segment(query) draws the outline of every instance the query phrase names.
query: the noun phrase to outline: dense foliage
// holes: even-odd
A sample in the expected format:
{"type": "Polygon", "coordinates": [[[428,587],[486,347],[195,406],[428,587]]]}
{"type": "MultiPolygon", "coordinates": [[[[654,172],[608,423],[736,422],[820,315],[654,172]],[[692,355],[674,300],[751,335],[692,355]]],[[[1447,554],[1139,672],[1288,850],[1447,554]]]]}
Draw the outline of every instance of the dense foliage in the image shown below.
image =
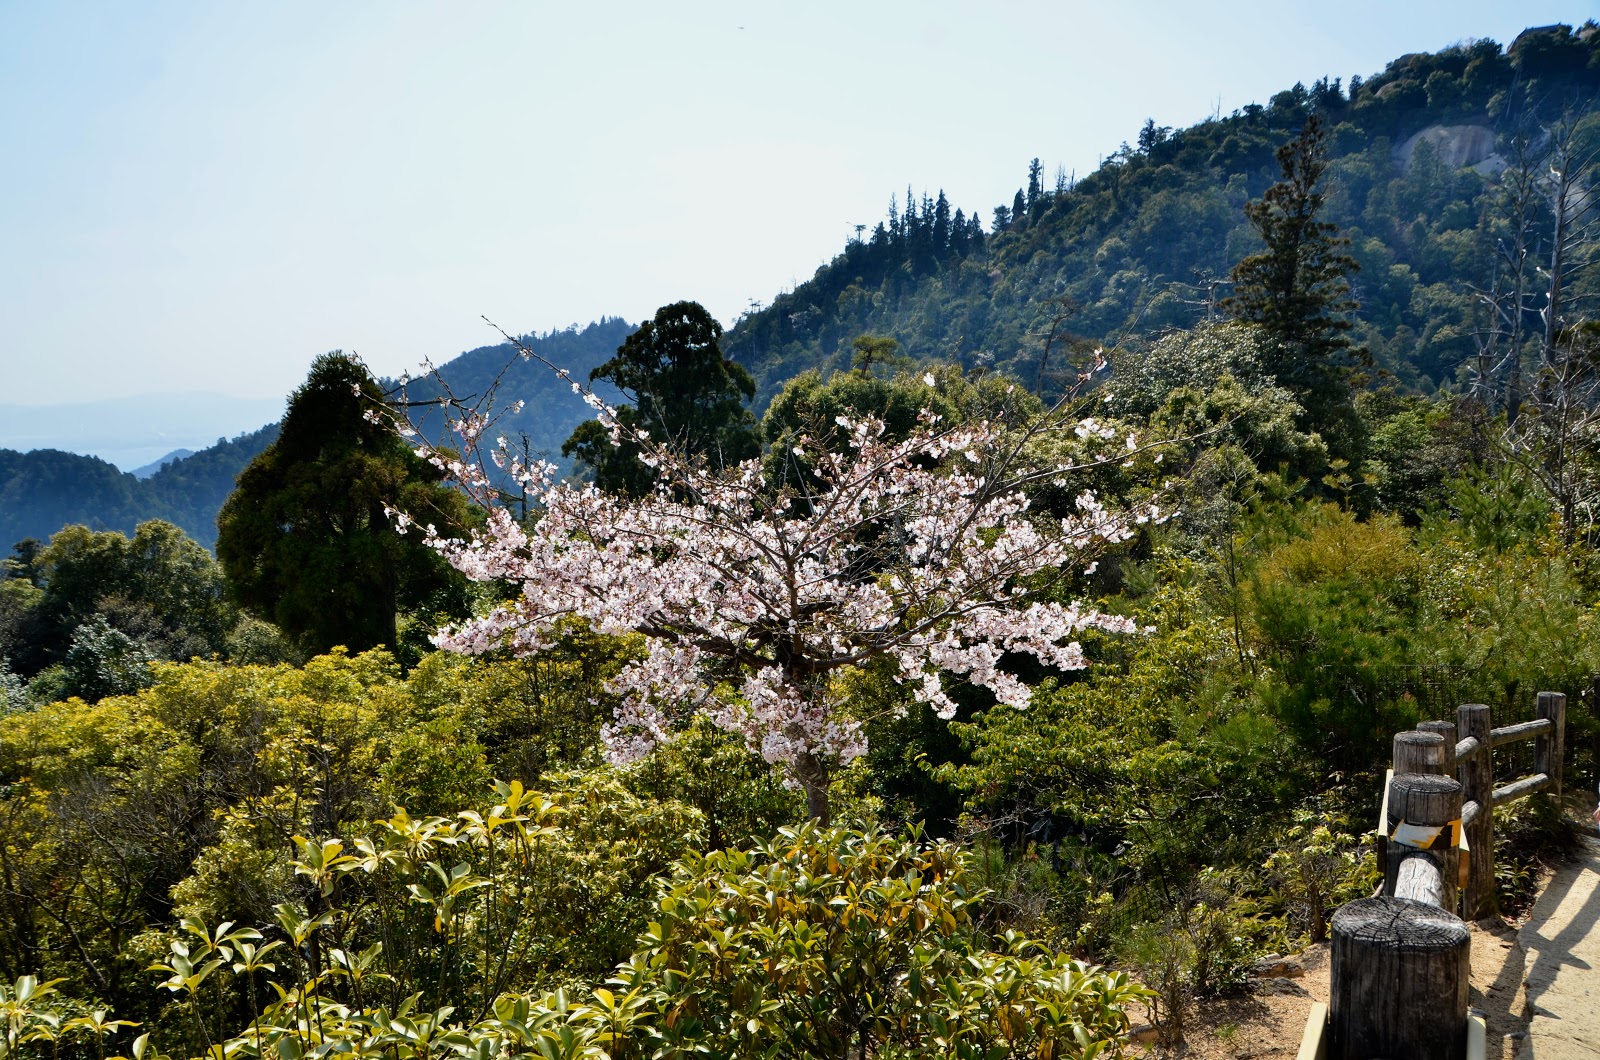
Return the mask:
{"type": "Polygon", "coordinates": [[[375,380],[357,360],[334,351],[315,360],[306,382],[291,396],[278,438],[240,473],[237,487],[218,515],[218,557],[239,603],[272,621],[310,653],[324,652],[337,645],[359,650],[397,643],[397,615],[432,600],[436,612],[446,616],[464,607],[460,587],[436,556],[396,530],[387,513],[398,508],[447,533],[459,532],[467,516],[460,496],[438,484],[439,476],[404,443],[386,419],[369,413],[385,399],[375,380]]]}
{"type": "Polygon", "coordinates": [[[725,359],[719,345],[723,327],[697,302],[681,302],[663,307],[620,345],[615,355],[590,373],[590,382],[608,382],[628,399],[615,413],[628,434],[621,444],[613,444],[600,420],[585,420],[562,445],[562,455],[573,457],[601,489],[638,496],[649,492],[653,477],[632,434],[638,432],[680,450],[686,457],[720,466],[748,459],[760,449],[753,415],[743,406],[754,394],[754,383],[743,366],[725,359]]]}
{"type": "MultiPolygon", "coordinates": [[[[447,472],[480,513],[421,534],[478,584],[433,651],[439,603],[360,588],[346,603],[381,605],[385,650],[302,652],[275,626],[234,610],[252,586],[168,523],[145,522],[132,537],[78,526],[16,545],[0,576],[0,926],[0,1060],[102,1056],[611,1057],[1084,1058],[1122,1055],[1136,1001],[1165,1045],[1178,1045],[1197,999],[1241,989],[1253,959],[1324,937],[1331,910],[1375,885],[1370,835],[1393,733],[1470,701],[1490,704],[1497,724],[1528,720],[1536,690],[1569,692],[1568,777],[1593,769],[1600,651],[1600,331],[1593,318],[1600,231],[1586,220],[1600,120],[1589,113],[1600,28],[1586,25],[1403,58],[1369,82],[1323,83],[1176,134],[1151,124],[1095,176],[1046,189],[1039,164],[989,232],[941,198],[914,205],[728,337],[682,303],[634,334],[618,320],[554,337],[575,360],[523,339],[467,356],[472,374],[380,389],[347,359],[320,365],[337,384],[300,392],[275,446],[271,534],[359,499],[362,530],[413,528],[431,518],[379,488],[408,477],[429,497],[447,472]],[[561,483],[525,431],[525,405],[494,422],[487,397],[566,394],[576,370],[621,389],[592,394],[591,468],[626,451],[627,476],[561,483]],[[758,426],[743,409],[744,377],[718,352],[725,340],[771,396],[758,426]],[[1393,372],[1335,371],[1346,336],[1393,372]],[[410,443],[390,431],[400,398],[419,422],[410,443]],[[735,462],[709,442],[730,429],[752,448],[735,462]]],[[[1528,901],[1540,860],[1571,844],[1561,803],[1540,796],[1496,811],[1502,909],[1528,901]]],[[[324,557],[281,564],[307,613],[361,581],[370,552],[323,541],[324,557]]],[[[1527,766],[1509,746],[1495,755],[1504,781],[1527,766]]]]}
{"type": "MultiPolygon", "coordinates": [[[[1005,370],[1054,394],[1074,378],[1070,354],[1086,345],[1136,342],[1141,335],[1213,320],[1234,264],[1261,246],[1241,208],[1281,177],[1275,153],[1315,115],[1323,124],[1328,145],[1326,221],[1339,226],[1360,269],[1355,295],[1364,308],[1349,337],[1403,382],[1429,387],[1450,383],[1477,353],[1473,335],[1483,322],[1475,288],[1490,289],[1506,273],[1494,263],[1506,216],[1499,167],[1517,165],[1516,138],[1539,133],[1566,113],[1589,114],[1600,82],[1600,38],[1590,30],[1560,26],[1527,31],[1508,49],[1486,39],[1402,57],[1374,76],[1295,86],[1259,104],[1175,132],[1152,124],[1089,175],[1044,186],[1035,161],[1026,189],[996,214],[987,235],[965,214],[958,225],[943,196],[892,204],[888,220],[845,248],[809,280],[738,321],[725,347],[754,374],[764,400],[804,368],[847,366],[853,338],[865,332],[892,337],[914,358],[1005,370]]],[[[1549,231],[1549,206],[1529,201],[1528,222],[1549,231]]],[[[1530,329],[1537,329],[1537,306],[1528,304],[1530,329]]],[[[1592,277],[1581,286],[1581,297],[1594,295],[1592,277]]]]}

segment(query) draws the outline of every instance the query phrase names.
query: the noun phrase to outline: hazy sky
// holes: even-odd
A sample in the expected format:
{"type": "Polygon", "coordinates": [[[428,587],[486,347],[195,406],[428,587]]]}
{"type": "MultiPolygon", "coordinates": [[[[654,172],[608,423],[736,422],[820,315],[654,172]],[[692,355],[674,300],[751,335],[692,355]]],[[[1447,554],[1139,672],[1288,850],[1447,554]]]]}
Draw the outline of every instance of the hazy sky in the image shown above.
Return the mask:
{"type": "Polygon", "coordinates": [[[697,298],[724,320],[808,276],[909,183],[987,218],[1023,182],[1030,157],[1085,174],[1150,117],[1178,127],[1324,75],[1372,74],[1397,55],[1482,36],[1508,43],[1523,26],[1600,16],[1600,2],[1277,2],[831,3],[207,3],[0,3],[0,403],[43,403],[195,389],[255,397],[282,395],[300,381],[312,356],[332,348],[355,349],[384,372],[492,341],[480,313],[515,331],[542,330],[615,314],[637,321],[668,301],[697,298]]]}

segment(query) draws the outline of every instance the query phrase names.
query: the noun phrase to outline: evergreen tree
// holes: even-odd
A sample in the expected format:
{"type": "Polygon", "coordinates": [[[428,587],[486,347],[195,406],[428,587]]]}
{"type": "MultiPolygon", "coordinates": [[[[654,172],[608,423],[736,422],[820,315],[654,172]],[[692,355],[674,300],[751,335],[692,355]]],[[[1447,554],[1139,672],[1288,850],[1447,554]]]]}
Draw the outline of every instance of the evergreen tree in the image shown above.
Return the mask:
{"type": "Polygon", "coordinates": [[[905,363],[908,359],[898,353],[899,343],[893,337],[864,334],[852,339],[852,370],[862,376],[871,376],[874,365],[892,366],[905,363]]]}
{"type": "Polygon", "coordinates": [[[952,223],[950,238],[950,248],[958,257],[964,255],[968,247],[970,235],[964,211],[959,208],[955,212],[952,223]]]}
{"type": "Polygon", "coordinates": [[[419,536],[399,533],[388,512],[396,509],[447,534],[466,520],[463,496],[440,485],[440,472],[418,456],[395,430],[376,382],[359,362],[337,350],[316,359],[305,383],[291,396],[279,438],[247,466],[219,515],[218,555],[233,594],[245,608],[277,624],[305,650],[320,654],[339,644],[358,652],[380,645],[395,646],[397,610],[423,608],[457,614],[463,610],[462,581],[419,536]]]}
{"type": "MultiPolygon", "coordinates": [[[[620,346],[615,356],[591,372],[591,380],[607,379],[634,402],[618,409],[618,421],[627,428],[616,446],[596,419],[580,424],[561,449],[591,470],[600,488],[638,498],[648,492],[655,480],[655,472],[640,460],[638,447],[628,436],[632,429],[644,429],[653,439],[717,466],[753,457],[760,450],[755,417],[743,406],[754,395],[755,383],[744,367],[723,357],[720,346],[722,327],[698,302],[684,301],[663,307],[620,346]]],[[[915,208],[908,206],[905,222],[915,221],[915,208]]]]}
{"type": "Polygon", "coordinates": [[[1231,273],[1235,293],[1222,304],[1232,317],[1260,326],[1266,340],[1269,372],[1283,385],[1309,404],[1321,404],[1351,349],[1349,315],[1357,306],[1347,277],[1360,267],[1346,251],[1349,240],[1339,235],[1336,226],[1320,218],[1325,196],[1319,188],[1326,168],[1325,134],[1318,116],[1309,116],[1299,136],[1275,152],[1284,177],[1243,210],[1265,244],[1263,251],[1240,260],[1231,273]]]}

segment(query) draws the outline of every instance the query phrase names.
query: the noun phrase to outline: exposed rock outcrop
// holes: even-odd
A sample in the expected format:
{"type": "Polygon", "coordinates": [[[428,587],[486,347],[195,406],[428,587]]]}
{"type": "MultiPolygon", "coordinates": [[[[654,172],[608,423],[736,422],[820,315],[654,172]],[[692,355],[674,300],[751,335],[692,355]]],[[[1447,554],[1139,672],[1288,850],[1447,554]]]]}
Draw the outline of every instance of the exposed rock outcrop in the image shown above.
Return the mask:
{"type": "Polygon", "coordinates": [[[1403,170],[1408,170],[1418,145],[1425,141],[1431,145],[1442,162],[1451,168],[1471,167],[1486,175],[1494,175],[1505,168],[1505,162],[1495,152],[1495,139],[1493,131],[1488,126],[1473,124],[1458,125],[1432,125],[1416,133],[1395,148],[1394,157],[1403,170]]]}

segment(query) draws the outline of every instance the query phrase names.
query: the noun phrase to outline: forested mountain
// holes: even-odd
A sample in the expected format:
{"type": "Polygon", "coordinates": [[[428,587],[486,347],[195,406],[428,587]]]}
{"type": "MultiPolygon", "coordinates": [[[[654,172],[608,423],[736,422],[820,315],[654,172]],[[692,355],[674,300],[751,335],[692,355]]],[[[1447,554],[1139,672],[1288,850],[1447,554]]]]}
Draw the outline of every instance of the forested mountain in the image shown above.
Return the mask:
{"type": "Polygon", "coordinates": [[[194,455],[194,450],[179,448],[162,456],[156,460],[142,466],[132,469],[130,473],[141,479],[148,478],[169,464],[181,459],[194,455]]]}
{"type": "MultiPolygon", "coordinates": [[[[0,1060],[436,1056],[637,1060],[649,1057],[1102,1057],[1236,1053],[1271,984],[1303,946],[1353,953],[1340,907],[1394,887],[1400,859],[1442,882],[1426,922],[1455,935],[1529,908],[1546,867],[1580,845],[1575,820],[1600,754],[1600,317],[1600,114],[1600,26],[1404,57],[1367,82],[1324,81],[1176,134],[1153,124],[1090,178],[1046,189],[1040,166],[986,227],[939,197],[895,208],[881,229],[728,337],[699,303],[671,303],[635,331],[618,318],[474,350],[414,380],[379,381],[354,356],[321,355],[274,425],[168,465],[146,482],[68,453],[0,453],[0,509],[110,526],[166,515],[217,550],[156,519],[127,536],[74,525],[0,555],[0,1021],[0,1060]],[[1374,831],[1398,735],[1457,716],[1478,734],[1471,784],[1512,782],[1530,762],[1486,734],[1540,730],[1533,776],[1477,798],[1468,885],[1450,898],[1451,839],[1408,851],[1374,831]],[[589,412],[568,388],[597,370],[625,399],[575,439],[590,483],[534,479],[520,495],[479,474],[473,438],[552,457],[589,412]],[[1047,402],[1060,389],[1103,342],[1114,371],[1082,402],[1047,402]],[[425,437],[397,437],[383,402],[399,402],[425,437]]],[[[1438,975],[1439,996],[1414,1011],[1446,1012],[1462,993],[1438,975]]],[[[1494,1056],[1527,1038],[1504,1020],[1494,1056]]]]}
{"type": "Polygon", "coordinates": [[[0,540],[12,542],[29,537],[45,539],[67,524],[79,523],[93,528],[131,532],[142,521],[161,518],[182,527],[194,539],[210,548],[216,538],[215,517],[239,470],[277,436],[275,423],[230,439],[221,439],[213,446],[168,464],[143,480],[99,458],[49,449],[21,452],[0,449],[0,540]]]}
{"type": "MultiPolygon", "coordinates": [[[[209,549],[216,543],[216,515],[240,471],[278,436],[275,422],[171,462],[143,480],[99,458],[50,449],[21,452],[0,448],[0,544],[30,537],[45,539],[67,524],[80,523],[92,528],[132,532],[140,522],[157,518],[172,522],[209,549]]],[[[523,411],[504,420],[501,430],[512,435],[525,434],[531,451],[559,459],[560,444],[590,412],[542,363],[515,360],[502,384],[501,395],[526,401],[523,411]]],[[[608,318],[587,326],[522,337],[523,342],[581,378],[611,355],[632,328],[620,318],[608,318]]],[[[441,378],[455,396],[470,401],[485,391],[516,352],[509,342],[470,350],[442,365],[437,376],[411,382],[407,394],[413,402],[437,397],[441,378]]],[[[426,409],[413,410],[421,424],[436,425],[426,409]]]]}
{"type": "MultiPolygon", "coordinates": [[[[410,411],[411,420],[431,436],[437,436],[441,423],[436,412],[413,404],[438,398],[446,389],[453,399],[471,407],[494,387],[497,407],[519,400],[525,403],[519,412],[506,411],[496,430],[519,447],[525,443],[529,453],[559,463],[561,446],[579,423],[593,416],[591,410],[547,366],[534,359],[519,359],[515,344],[508,342],[473,349],[440,366],[437,372],[407,382],[404,395],[414,406],[410,411]]],[[[517,341],[570,373],[573,379],[587,381],[591,371],[609,359],[634,328],[622,318],[608,317],[583,327],[522,336],[517,341]]],[[[618,399],[618,392],[602,382],[594,389],[608,400],[618,399]]]]}
{"type": "Polygon", "coordinates": [[[1516,175],[1520,143],[1538,149],[1564,117],[1585,151],[1596,130],[1595,92],[1600,83],[1600,32],[1591,24],[1528,29],[1508,49],[1488,40],[1465,42],[1432,54],[1403,55],[1375,76],[1324,79],[1177,132],[1150,122],[1089,176],[1073,183],[1061,174],[1050,187],[1036,158],[1014,199],[994,209],[987,228],[940,195],[891,203],[889,217],[866,238],[850,243],[807,282],[737,322],[724,346],[757,377],[763,403],[789,378],[812,365],[848,366],[851,339],[866,332],[892,336],[913,357],[1007,370],[1048,390],[1061,384],[1071,346],[1135,340],[1216,317],[1231,266],[1260,245],[1241,208],[1279,177],[1273,153],[1315,113],[1329,129],[1328,219],[1340,227],[1360,268],[1354,292],[1361,305],[1351,336],[1402,382],[1426,391],[1451,383],[1471,357],[1484,303],[1473,293],[1495,285],[1498,250],[1517,207],[1501,175],[1516,175]]]}

